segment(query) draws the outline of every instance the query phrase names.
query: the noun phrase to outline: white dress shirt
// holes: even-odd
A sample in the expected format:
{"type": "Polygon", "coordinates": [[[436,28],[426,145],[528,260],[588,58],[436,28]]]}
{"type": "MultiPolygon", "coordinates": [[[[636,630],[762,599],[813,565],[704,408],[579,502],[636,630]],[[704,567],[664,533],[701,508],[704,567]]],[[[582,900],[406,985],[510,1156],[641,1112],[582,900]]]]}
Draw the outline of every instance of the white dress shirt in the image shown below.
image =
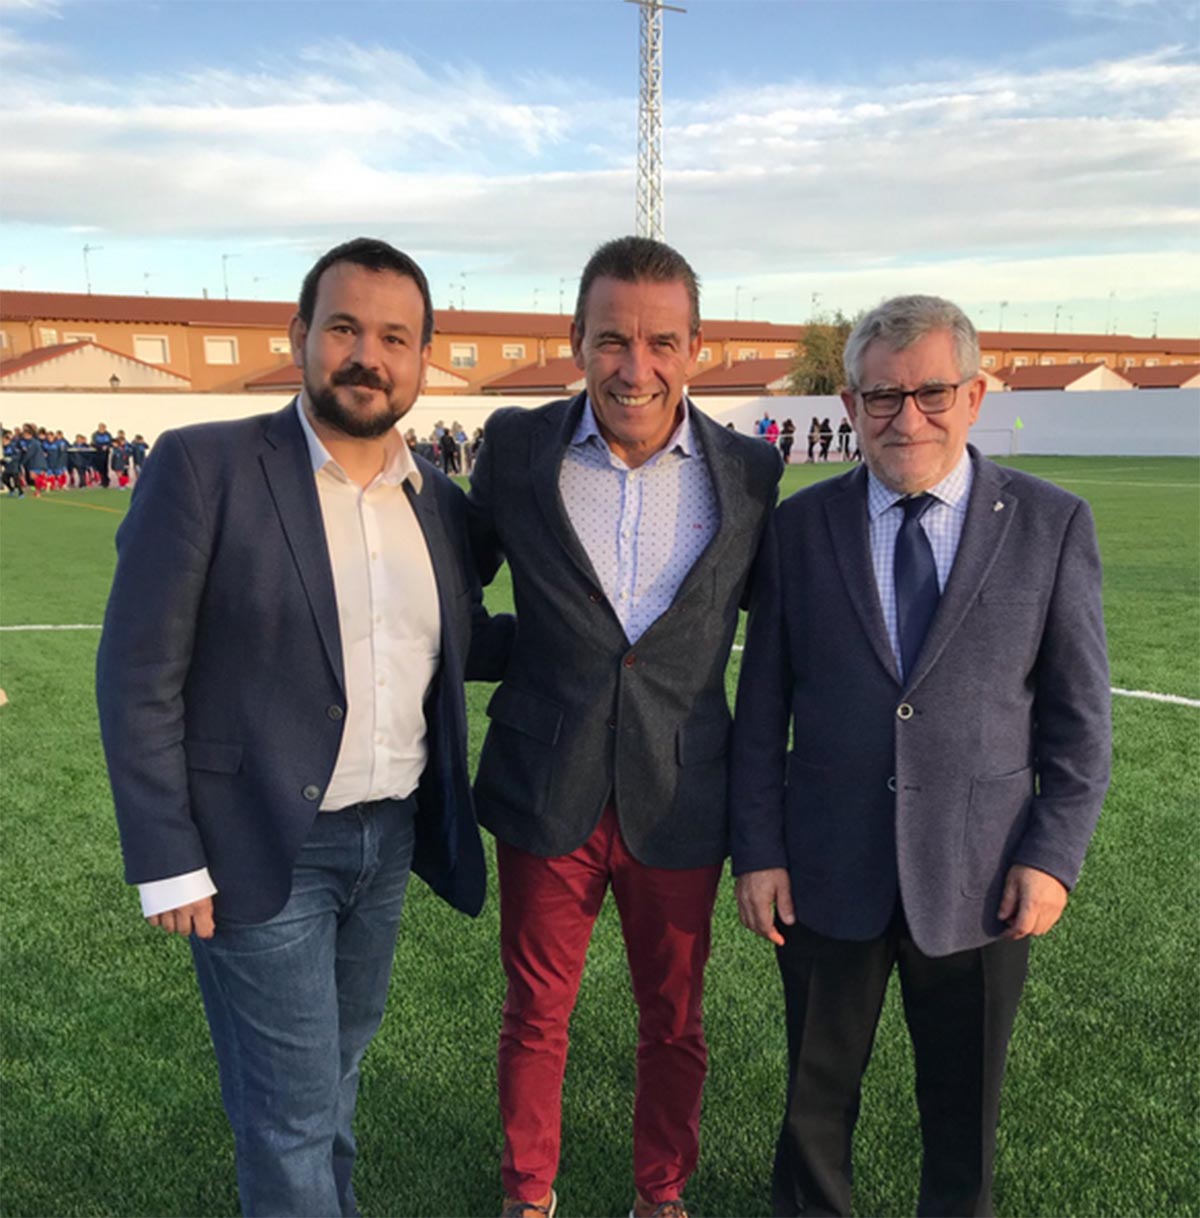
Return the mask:
{"type": "MultiPolygon", "coordinates": [[[[440,616],[432,561],[404,483],[409,480],[419,493],[422,479],[405,442],[397,444],[383,471],[364,489],[351,480],[322,445],[298,400],[295,408],[309,449],[333,575],[347,699],[341,744],[335,767],[319,808],[329,812],[367,801],[407,796],[416,789],[427,758],[424,700],[440,659],[440,616]]],[[[206,867],[191,873],[140,885],[143,914],[148,917],[213,894],[216,890],[206,867]]]]}
{"type": "MultiPolygon", "coordinates": [[[[899,669],[904,676],[900,649],[894,577],[894,557],[895,543],[904,515],[902,503],[906,496],[887,487],[868,471],[868,495],[869,537],[876,584],[892,650],[899,669]]],[[[931,544],[940,592],[944,591],[957,551],[965,519],[974,472],[968,453],[964,450],[960,460],[947,477],[927,491],[934,501],[924,512],[919,522],[931,544]]]]}

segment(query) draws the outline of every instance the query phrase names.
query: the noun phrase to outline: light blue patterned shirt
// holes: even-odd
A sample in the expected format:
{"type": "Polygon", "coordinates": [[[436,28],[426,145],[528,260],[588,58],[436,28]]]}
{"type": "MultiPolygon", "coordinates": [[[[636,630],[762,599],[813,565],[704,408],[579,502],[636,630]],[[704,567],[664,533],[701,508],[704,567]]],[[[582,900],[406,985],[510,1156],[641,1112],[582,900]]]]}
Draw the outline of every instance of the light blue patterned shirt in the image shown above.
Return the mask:
{"type": "MultiPolygon", "coordinates": [[[[869,537],[876,584],[892,650],[899,670],[903,673],[898,631],[894,577],[894,557],[895,541],[905,513],[900,505],[905,496],[888,488],[869,471],[868,491],[869,537]]],[[[939,591],[944,591],[957,551],[963,529],[974,470],[965,448],[960,460],[950,474],[927,492],[936,500],[920,517],[920,524],[930,542],[937,572],[939,591]]]]}
{"type": "Polygon", "coordinates": [[[632,470],[610,449],[598,429],[590,401],[585,401],[581,418],[567,449],[560,469],[559,487],[566,513],[631,644],[670,606],[682,581],[719,529],[719,512],[707,461],[693,434],[689,407],[685,400],[683,418],[663,449],[632,470]]]}

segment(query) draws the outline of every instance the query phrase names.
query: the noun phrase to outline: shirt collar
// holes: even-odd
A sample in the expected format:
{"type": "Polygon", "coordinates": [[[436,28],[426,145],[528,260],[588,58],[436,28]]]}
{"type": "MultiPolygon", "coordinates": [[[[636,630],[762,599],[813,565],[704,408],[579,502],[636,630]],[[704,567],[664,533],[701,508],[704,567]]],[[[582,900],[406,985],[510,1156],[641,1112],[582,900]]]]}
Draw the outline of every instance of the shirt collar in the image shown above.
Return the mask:
{"type": "MultiPolygon", "coordinates": [[[[422,475],[404,438],[397,433],[400,442],[395,448],[383,469],[372,484],[399,485],[411,480],[414,491],[419,494],[422,488],[422,475]]],[[[340,480],[348,480],[344,472],[316,434],[303,406],[303,395],[298,395],[295,401],[295,407],[306,442],[314,475],[327,467],[330,473],[340,480]]]]}
{"type": "MultiPolygon", "coordinates": [[[[662,449],[651,457],[647,463],[657,461],[663,453],[676,452],[682,457],[689,458],[696,456],[696,448],[690,412],[690,404],[686,396],[682,399],[683,405],[682,419],[662,449]]],[[[599,429],[589,395],[585,400],[582,414],[570,441],[571,446],[581,446],[591,443],[601,446],[605,452],[612,452],[599,429]]]]}
{"type": "MultiPolygon", "coordinates": [[[[965,511],[973,479],[973,466],[965,447],[958,462],[947,476],[926,492],[942,503],[957,511],[965,511]]],[[[868,512],[872,522],[907,496],[886,486],[868,468],[868,512]]]]}

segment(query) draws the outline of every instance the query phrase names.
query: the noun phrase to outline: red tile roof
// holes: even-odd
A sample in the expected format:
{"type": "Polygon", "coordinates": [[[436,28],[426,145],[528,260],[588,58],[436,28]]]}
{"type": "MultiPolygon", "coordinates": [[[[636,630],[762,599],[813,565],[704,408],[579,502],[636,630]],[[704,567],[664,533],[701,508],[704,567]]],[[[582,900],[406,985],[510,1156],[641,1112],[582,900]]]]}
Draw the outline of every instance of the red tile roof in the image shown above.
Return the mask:
{"type": "Polygon", "coordinates": [[[1102,362],[1070,365],[1035,365],[1016,367],[1007,367],[994,374],[1006,384],[1010,390],[1029,390],[1062,389],[1096,369],[1106,367],[1102,362]]]}
{"type": "Polygon", "coordinates": [[[0,379],[17,372],[55,360],[68,353],[87,347],[92,347],[118,357],[120,359],[165,373],[175,379],[190,381],[191,378],[183,374],[174,372],[163,366],[149,363],[91,340],[80,340],[73,342],[35,349],[23,354],[0,362],[0,379]]]}
{"type": "Polygon", "coordinates": [[[121,296],[15,291],[4,291],[0,296],[0,316],[5,320],[43,320],[113,322],[132,322],[187,325],[239,325],[285,329],[296,309],[293,303],[257,301],[216,300],[138,296],[121,296]]]}
{"type": "Polygon", "coordinates": [[[79,349],[85,345],[84,339],[73,342],[35,349],[18,356],[0,360],[0,378],[8,375],[56,359],[67,352],[79,349]]]}
{"type": "Polygon", "coordinates": [[[564,393],[576,391],[583,383],[583,373],[576,367],[574,358],[568,355],[558,359],[548,359],[544,365],[531,364],[493,378],[482,387],[484,393],[564,393]]]}
{"type": "Polygon", "coordinates": [[[756,359],[737,362],[728,367],[722,365],[703,371],[692,378],[689,383],[689,394],[745,392],[759,394],[765,393],[772,383],[788,375],[793,363],[792,359],[756,359]]]}
{"type": "Polygon", "coordinates": [[[1041,332],[1022,332],[980,331],[978,335],[981,348],[1023,352],[1057,351],[1087,353],[1124,352],[1134,354],[1141,352],[1200,356],[1200,339],[1140,338],[1124,335],[1048,334],[1041,332]]]}
{"type": "Polygon", "coordinates": [[[1179,365],[1144,367],[1130,367],[1121,370],[1123,375],[1138,388],[1179,388],[1192,378],[1200,377],[1200,364],[1185,364],[1179,365]]]}

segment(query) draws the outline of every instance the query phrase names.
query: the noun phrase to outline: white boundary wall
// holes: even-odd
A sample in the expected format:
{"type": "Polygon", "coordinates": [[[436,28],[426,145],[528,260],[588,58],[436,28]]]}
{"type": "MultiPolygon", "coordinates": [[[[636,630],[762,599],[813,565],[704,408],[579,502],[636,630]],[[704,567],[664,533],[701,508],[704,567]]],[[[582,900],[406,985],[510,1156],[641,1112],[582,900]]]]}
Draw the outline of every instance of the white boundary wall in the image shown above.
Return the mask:
{"type": "MultiPolygon", "coordinates": [[[[1024,454],[1099,455],[1200,455],[1200,389],[1067,392],[1051,391],[988,393],[971,438],[990,455],[1024,454]],[[1025,427],[1013,430],[1018,416],[1025,427]]],[[[7,428],[28,421],[65,432],[69,439],[79,432],[90,436],[99,421],[105,421],[113,432],[122,428],[128,437],[141,432],[151,444],[161,431],[188,423],[243,417],[277,410],[291,395],[88,392],[41,392],[8,390],[0,392],[0,418],[7,428]]],[[[696,405],[721,423],[733,422],[738,431],[749,434],[764,411],[781,423],[789,416],[797,426],[797,447],[802,454],[811,417],[830,418],[835,430],[844,411],[837,395],[816,397],[702,397],[696,405]]],[[[445,395],[421,397],[402,423],[425,438],[437,420],[459,421],[470,435],[497,408],[510,405],[532,407],[551,399],[545,395],[523,398],[445,395]]]]}

